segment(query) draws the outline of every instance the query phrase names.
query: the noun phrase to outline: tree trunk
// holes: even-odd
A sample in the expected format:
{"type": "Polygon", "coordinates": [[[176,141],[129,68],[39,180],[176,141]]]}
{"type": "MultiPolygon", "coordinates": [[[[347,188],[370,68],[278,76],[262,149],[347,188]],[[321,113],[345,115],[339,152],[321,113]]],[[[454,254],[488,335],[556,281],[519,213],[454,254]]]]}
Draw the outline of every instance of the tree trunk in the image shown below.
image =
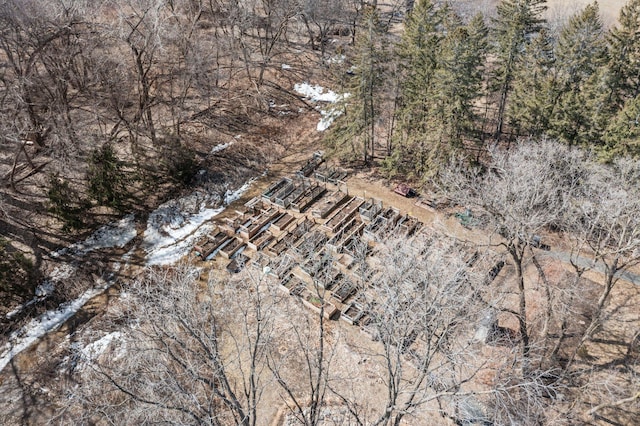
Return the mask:
{"type": "Polygon", "coordinates": [[[518,319],[520,335],[520,341],[522,358],[522,370],[523,376],[527,374],[530,351],[530,344],[527,324],[526,311],[526,303],[525,286],[522,265],[524,251],[524,247],[520,247],[513,244],[509,248],[509,253],[510,253],[516,269],[516,280],[518,287],[519,304],[518,319]]]}

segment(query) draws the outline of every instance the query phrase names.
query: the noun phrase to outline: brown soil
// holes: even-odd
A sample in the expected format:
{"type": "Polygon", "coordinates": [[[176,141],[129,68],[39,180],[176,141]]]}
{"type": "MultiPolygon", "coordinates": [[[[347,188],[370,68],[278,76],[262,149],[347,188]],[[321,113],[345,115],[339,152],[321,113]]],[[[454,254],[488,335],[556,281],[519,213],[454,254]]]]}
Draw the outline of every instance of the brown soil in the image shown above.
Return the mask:
{"type": "MultiPolygon", "coordinates": [[[[101,329],[101,318],[107,309],[118,301],[118,288],[114,287],[106,293],[94,299],[60,330],[49,335],[38,344],[16,358],[14,363],[0,374],[0,424],[20,423],[20,397],[27,392],[30,398],[32,422],[42,423],[51,412],[46,409],[48,380],[61,380],[56,370],[59,357],[66,353],[70,344],[69,335],[78,334],[74,339],[101,329]]],[[[246,142],[249,147],[269,141],[269,131],[279,124],[284,129],[273,149],[265,155],[264,163],[270,162],[267,173],[258,179],[244,196],[229,207],[228,213],[260,193],[273,181],[298,169],[314,151],[321,149],[321,134],[315,131],[318,113],[307,111],[288,121],[268,120],[263,124],[261,137],[246,142]]],[[[640,324],[640,315],[637,308],[640,303],[640,287],[621,281],[613,292],[605,325],[587,346],[580,359],[581,367],[588,368],[611,365],[624,365],[631,351],[628,343],[640,324]]],[[[381,366],[367,357],[374,342],[357,328],[339,321],[328,325],[336,354],[335,375],[352,378],[345,382],[345,390],[357,395],[379,395],[379,399],[371,398],[373,408],[385,398],[381,366]]],[[[416,205],[417,198],[406,198],[393,192],[394,183],[387,181],[368,171],[359,171],[348,178],[348,193],[366,198],[372,197],[392,206],[449,235],[479,244],[495,243],[497,239],[476,228],[466,229],[451,215],[457,210],[432,211],[416,205]]],[[[26,227],[21,231],[20,240],[34,239],[43,227],[47,229],[45,238],[38,238],[38,250],[35,254],[36,263],[44,270],[51,270],[54,265],[42,267],[46,253],[82,237],[78,235],[71,236],[49,231],[56,225],[45,214],[35,221],[31,214],[23,219],[40,225],[26,227]]],[[[264,395],[265,416],[259,424],[279,426],[283,420],[282,410],[287,398],[278,391],[264,395]]],[[[537,289],[531,289],[528,315],[538,317],[544,305],[544,295],[537,289]]],[[[550,276],[557,277],[571,268],[565,263],[546,259],[545,268],[550,276]]],[[[600,1],[601,10],[608,18],[615,16],[624,0],[600,1]]],[[[594,272],[586,277],[593,281],[585,281],[585,294],[593,294],[600,290],[598,282],[602,275],[594,272]]],[[[140,273],[144,258],[133,262],[127,270],[121,272],[120,280],[126,280],[140,273]]],[[[2,233],[17,233],[23,222],[3,220],[0,224],[2,233]]],[[[553,249],[568,251],[567,244],[557,236],[547,235],[553,249]]],[[[506,266],[495,285],[513,286],[510,275],[511,270],[506,266]]],[[[427,414],[413,424],[444,424],[443,419],[427,414]]],[[[531,263],[526,270],[527,283],[538,283],[538,273],[531,263]]],[[[577,402],[577,409],[585,411],[591,406],[600,402],[590,400],[588,396],[577,402]]],[[[512,316],[503,316],[500,326],[515,330],[517,325],[512,316]]],[[[581,310],[588,312],[590,297],[583,299],[581,310]]],[[[119,252],[103,253],[113,260],[119,252]]],[[[16,196],[15,204],[25,203],[21,196],[16,196]]],[[[37,203],[37,211],[43,214],[43,204],[37,203]]],[[[551,9],[565,1],[550,2],[551,9]]],[[[490,372],[484,379],[488,384],[492,378],[490,372]]],[[[111,216],[107,213],[101,220],[108,221],[111,216]]],[[[506,351],[502,347],[492,351],[506,351]]],[[[290,62],[295,65],[295,59],[291,58],[290,62]]],[[[43,182],[34,181],[38,186],[43,182]]]]}
{"type": "MultiPolygon", "coordinates": [[[[60,330],[48,336],[30,350],[17,357],[13,372],[8,368],[2,375],[2,389],[7,391],[6,395],[15,395],[18,377],[30,377],[26,380],[33,388],[46,387],[46,380],[38,372],[51,367],[50,374],[56,375],[54,365],[47,366],[45,359],[55,359],[56,354],[63,354],[68,346],[67,336],[75,331],[100,330],[101,316],[111,303],[117,303],[117,289],[116,288],[93,300],[71,321],[60,330]]],[[[376,344],[356,328],[340,321],[329,324],[329,333],[333,340],[337,361],[333,368],[336,375],[355,378],[345,385],[345,390],[355,394],[380,395],[380,404],[384,398],[383,372],[378,364],[366,358],[376,344]]],[[[622,281],[614,292],[611,303],[611,315],[604,326],[579,360],[586,366],[603,365],[620,362],[628,355],[628,343],[640,319],[636,308],[640,300],[640,288],[622,281]]],[[[367,198],[372,197],[380,200],[386,205],[392,205],[428,224],[466,241],[486,242],[490,239],[480,230],[463,228],[450,213],[455,210],[433,211],[415,205],[416,198],[406,198],[393,192],[393,184],[382,179],[369,172],[360,171],[348,179],[347,184],[349,193],[367,198]]],[[[229,212],[260,193],[273,181],[298,169],[318,147],[319,137],[315,131],[309,131],[316,119],[316,114],[306,114],[290,145],[282,151],[288,154],[274,161],[265,176],[260,178],[242,198],[230,206],[229,212]]],[[[266,425],[282,424],[283,418],[282,409],[286,401],[286,396],[279,392],[264,394],[265,417],[259,423],[266,425]]],[[[544,295],[538,290],[531,288],[529,292],[529,314],[531,318],[539,316],[544,304],[544,295]]],[[[570,268],[565,264],[546,258],[544,264],[550,279],[557,279],[570,268]]],[[[512,268],[507,265],[496,281],[496,285],[513,286],[511,279],[512,268]]],[[[511,315],[501,316],[500,326],[517,331],[517,323],[511,315]]],[[[539,283],[537,271],[530,263],[526,270],[527,283],[539,283]]],[[[428,416],[413,424],[442,424],[443,419],[428,416]]],[[[141,269],[133,264],[122,278],[131,277],[141,269]]],[[[480,378],[489,384],[494,373],[488,368],[480,378]]],[[[485,354],[494,356],[509,349],[496,347],[485,354]]],[[[587,410],[590,405],[596,402],[588,399],[580,402],[582,409],[587,410]]],[[[588,286],[593,293],[598,291],[599,285],[589,281],[588,286]]],[[[224,266],[222,262],[211,262],[219,271],[224,266]]],[[[1,405],[11,412],[7,399],[1,405]]],[[[44,408],[40,415],[46,416],[48,411],[44,408]]],[[[593,274],[592,278],[597,281],[599,274],[593,274]]]]}

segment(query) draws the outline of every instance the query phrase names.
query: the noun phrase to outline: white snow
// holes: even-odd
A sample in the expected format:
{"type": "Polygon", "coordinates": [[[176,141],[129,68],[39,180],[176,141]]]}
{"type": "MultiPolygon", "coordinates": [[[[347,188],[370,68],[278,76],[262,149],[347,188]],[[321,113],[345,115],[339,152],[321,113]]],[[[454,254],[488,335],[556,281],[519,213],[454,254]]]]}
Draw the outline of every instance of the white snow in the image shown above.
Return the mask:
{"type": "MultiPolygon", "coordinates": [[[[87,301],[101,293],[111,285],[111,281],[101,286],[87,290],[78,299],[61,304],[57,309],[46,312],[9,336],[9,340],[0,353],[0,372],[10,362],[12,358],[51,331],[55,330],[76,313],[87,301]]],[[[116,222],[103,226],[96,231],[83,242],[74,244],[50,254],[54,258],[66,254],[72,254],[80,258],[94,250],[112,247],[123,247],[133,239],[137,234],[134,214],[130,214],[116,222]]],[[[68,263],[63,263],[55,268],[47,278],[35,289],[35,298],[8,313],[6,317],[10,319],[28,306],[49,296],[55,289],[55,283],[72,277],[78,268],[68,263]]],[[[131,256],[133,248],[121,259],[128,260],[131,256]]],[[[120,264],[116,264],[114,269],[119,269],[120,264]]]]}
{"type": "Polygon", "coordinates": [[[210,154],[213,154],[221,151],[227,148],[232,145],[233,145],[234,141],[231,141],[226,143],[217,145],[212,148],[210,152],[210,154]]]}
{"type": "Polygon", "coordinates": [[[143,246],[147,254],[147,265],[164,265],[173,264],[189,253],[195,243],[204,235],[212,230],[213,226],[209,221],[224,210],[227,205],[240,198],[249,188],[256,179],[252,179],[235,191],[228,190],[224,195],[223,206],[214,208],[206,206],[212,202],[197,192],[185,197],[169,201],[150,214],[144,235],[143,246]]]}
{"type": "Polygon", "coordinates": [[[325,131],[333,122],[337,118],[342,115],[343,111],[339,109],[333,108],[328,110],[320,110],[320,112],[322,117],[317,125],[317,131],[325,131]]]}
{"type": "Polygon", "coordinates": [[[55,284],[53,281],[49,280],[45,280],[35,288],[35,296],[41,298],[47,297],[48,296],[52,294],[55,290],[55,284]]]}
{"type": "Polygon", "coordinates": [[[346,58],[346,56],[341,54],[328,58],[326,61],[326,63],[330,64],[335,63],[340,64],[344,62],[346,58]]]}
{"type": "Polygon", "coordinates": [[[17,315],[24,309],[40,300],[40,298],[36,297],[32,298],[34,299],[29,300],[29,301],[19,305],[15,308],[6,314],[5,317],[10,320],[11,319],[15,316],[17,315]]]}
{"type": "Polygon", "coordinates": [[[58,282],[69,278],[76,272],[76,268],[74,266],[65,263],[58,266],[54,268],[54,269],[51,273],[48,278],[54,282],[58,282]]]}
{"type": "Polygon", "coordinates": [[[45,299],[52,294],[55,290],[55,284],[52,280],[46,279],[41,283],[37,286],[34,293],[34,297],[30,300],[24,303],[19,305],[4,316],[8,319],[10,319],[19,314],[22,310],[35,303],[45,299]]]}
{"type": "Polygon", "coordinates": [[[284,62],[281,66],[281,68],[286,70],[287,69],[291,69],[291,66],[287,64],[284,64],[284,62]]]}
{"type": "Polygon", "coordinates": [[[239,199],[250,187],[257,178],[253,178],[246,182],[239,188],[235,191],[227,190],[224,200],[224,204],[227,205],[239,199]]]}
{"type": "Polygon", "coordinates": [[[135,226],[135,214],[130,214],[113,223],[105,225],[100,228],[96,231],[83,242],[74,244],[66,248],[57,251],[51,254],[52,257],[58,257],[61,255],[70,253],[79,256],[83,256],[92,251],[104,248],[117,247],[122,247],[132,240],[137,234],[135,226]]]}
{"type": "Polygon", "coordinates": [[[113,282],[107,282],[101,286],[87,290],[78,298],[72,301],[62,304],[58,309],[46,312],[37,318],[33,319],[24,327],[12,333],[9,337],[9,341],[0,352],[0,371],[2,371],[15,356],[30,346],[39,339],[48,333],[57,329],[66,321],[70,318],[91,299],[106,290],[113,282]]]}
{"type": "Polygon", "coordinates": [[[123,334],[117,331],[107,334],[101,338],[87,345],[83,348],[81,350],[83,357],[87,360],[95,360],[99,355],[103,353],[112,342],[113,340],[120,339],[123,334]]]}
{"type": "Polygon", "coordinates": [[[298,93],[304,96],[309,100],[315,102],[328,102],[333,103],[338,102],[340,95],[331,90],[327,90],[325,93],[325,89],[321,86],[317,85],[313,86],[306,82],[294,84],[294,90],[298,93]]]}
{"type": "MultiPolygon", "coordinates": [[[[210,231],[213,226],[209,221],[225,209],[227,205],[240,198],[257,178],[250,180],[234,191],[228,190],[221,201],[218,196],[204,194],[197,192],[185,197],[167,202],[150,214],[142,243],[147,255],[147,264],[152,265],[174,263],[188,253],[198,238],[210,231]],[[223,200],[223,205],[215,208],[210,205],[219,203],[223,200]]],[[[8,342],[0,350],[0,372],[4,369],[16,355],[28,348],[48,333],[56,330],[70,318],[90,300],[105,291],[115,281],[108,281],[97,287],[89,289],[75,300],[61,304],[57,309],[46,312],[9,336],[8,342]]],[[[93,250],[110,247],[123,247],[137,235],[133,213],[116,222],[102,227],[83,242],[75,244],[51,254],[53,258],[68,253],[81,257],[93,250]]],[[[55,268],[37,292],[44,295],[54,290],[56,282],[72,277],[78,268],[66,263],[55,268]]],[[[82,350],[84,355],[89,358],[97,356],[108,347],[113,340],[120,338],[120,334],[115,331],[88,345],[82,350]]],[[[37,299],[33,299],[7,315],[12,316],[37,299]]],[[[122,257],[122,262],[128,262],[136,247],[122,257]]],[[[121,268],[119,263],[113,266],[116,270],[121,268]]]]}
{"type": "MultiPolygon", "coordinates": [[[[346,99],[351,95],[349,93],[338,94],[330,90],[326,90],[322,87],[317,85],[313,86],[305,82],[294,85],[294,90],[308,99],[313,102],[326,102],[330,104],[334,104],[346,99]]],[[[344,112],[340,109],[332,108],[324,110],[317,107],[322,117],[317,125],[317,131],[325,131],[333,122],[337,118],[344,112]]]]}
{"type": "Polygon", "coordinates": [[[221,212],[222,208],[213,208],[206,206],[217,201],[217,198],[210,198],[199,192],[195,192],[187,196],[166,202],[149,215],[142,245],[146,252],[148,265],[164,265],[174,263],[188,253],[190,242],[188,238],[206,222],[221,212]]]}
{"type": "MultiPolygon", "coordinates": [[[[50,253],[51,257],[56,258],[64,254],[71,254],[80,258],[92,251],[103,248],[116,247],[122,247],[132,240],[137,234],[135,226],[135,218],[134,214],[130,214],[113,223],[103,226],[96,231],[83,242],[73,244],[67,247],[54,252],[50,253]]],[[[6,318],[10,319],[18,314],[24,309],[29,306],[48,297],[54,292],[56,283],[69,278],[76,272],[77,268],[70,264],[64,263],[54,268],[50,275],[40,284],[35,288],[35,297],[31,300],[23,304],[18,306],[6,314],[6,318]]]]}

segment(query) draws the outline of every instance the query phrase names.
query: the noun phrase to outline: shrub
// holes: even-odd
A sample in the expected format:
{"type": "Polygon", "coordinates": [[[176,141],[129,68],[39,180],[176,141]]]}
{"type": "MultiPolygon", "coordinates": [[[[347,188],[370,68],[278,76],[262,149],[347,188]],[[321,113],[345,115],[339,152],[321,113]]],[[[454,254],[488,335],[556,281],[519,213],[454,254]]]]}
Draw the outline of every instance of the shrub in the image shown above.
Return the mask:
{"type": "Polygon", "coordinates": [[[49,201],[49,211],[64,223],[64,230],[81,228],[83,224],[81,217],[81,213],[88,207],[86,201],[82,200],[76,191],[70,187],[68,181],[61,179],[56,175],[50,177],[49,184],[49,188],[47,193],[49,201]]]}
{"type": "Polygon", "coordinates": [[[35,281],[35,272],[32,261],[26,257],[20,252],[13,249],[7,240],[0,238],[0,290],[13,294],[28,295],[35,281]]]}
{"type": "Polygon", "coordinates": [[[167,147],[167,153],[166,157],[168,161],[167,167],[170,178],[175,182],[181,185],[186,186],[192,182],[199,168],[198,162],[196,160],[195,152],[187,146],[182,145],[179,141],[174,141],[176,142],[167,147]]]}
{"type": "Polygon", "coordinates": [[[89,184],[88,192],[91,198],[95,200],[100,205],[121,209],[123,202],[128,195],[126,188],[126,184],[127,180],[122,169],[122,164],[118,159],[111,144],[106,144],[94,151],[90,158],[89,171],[87,176],[89,184]]]}

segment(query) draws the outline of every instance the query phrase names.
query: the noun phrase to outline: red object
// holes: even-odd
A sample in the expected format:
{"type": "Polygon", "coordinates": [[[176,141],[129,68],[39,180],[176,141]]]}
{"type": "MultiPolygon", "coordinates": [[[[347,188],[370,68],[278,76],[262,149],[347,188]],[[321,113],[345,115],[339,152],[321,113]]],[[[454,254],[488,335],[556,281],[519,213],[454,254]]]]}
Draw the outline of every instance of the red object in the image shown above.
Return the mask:
{"type": "Polygon", "coordinates": [[[405,184],[400,184],[395,187],[394,192],[401,195],[405,197],[410,197],[415,196],[415,192],[412,188],[405,184]]]}

